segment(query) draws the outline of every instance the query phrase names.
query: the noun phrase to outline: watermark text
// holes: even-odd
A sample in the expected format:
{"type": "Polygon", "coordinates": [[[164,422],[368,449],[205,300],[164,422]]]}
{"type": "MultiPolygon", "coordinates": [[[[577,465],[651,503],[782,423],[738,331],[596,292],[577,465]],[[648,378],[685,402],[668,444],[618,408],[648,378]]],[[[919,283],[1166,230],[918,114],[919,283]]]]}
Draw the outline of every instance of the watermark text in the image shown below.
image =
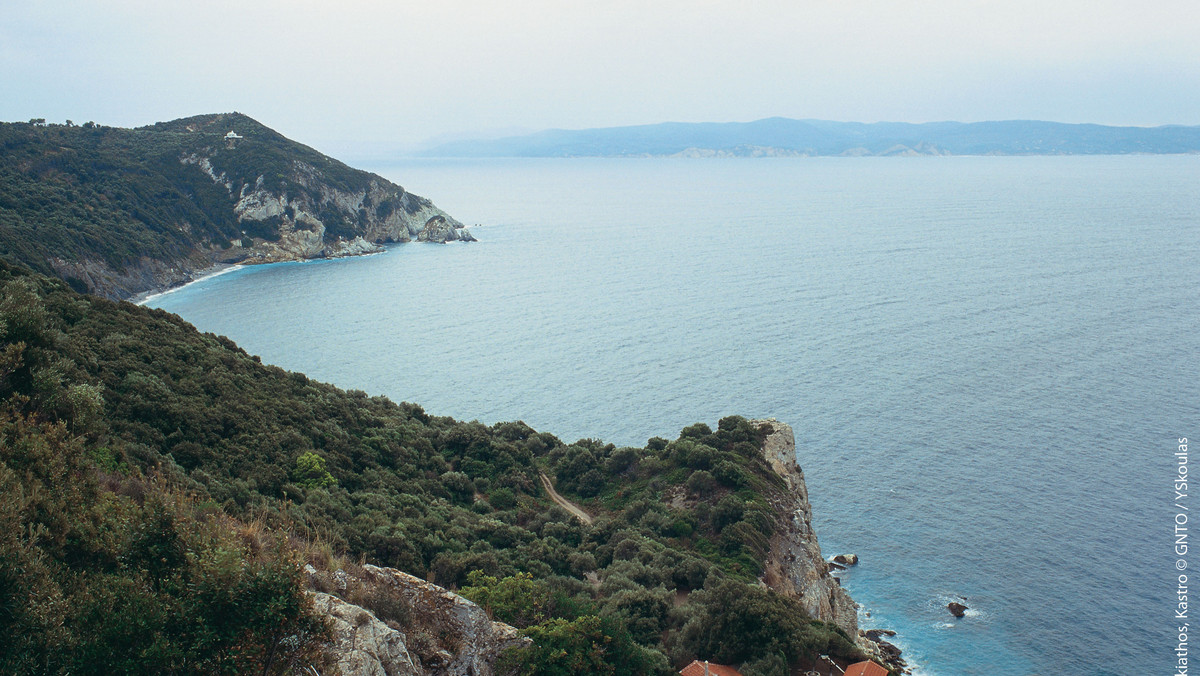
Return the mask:
{"type": "Polygon", "coordinates": [[[1189,492],[1188,441],[1186,437],[1179,437],[1174,453],[1173,494],[1174,517],[1173,522],[1173,551],[1175,558],[1176,581],[1174,615],[1177,642],[1174,647],[1175,662],[1174,667],[1176,676],[1186,676],[1189,672],[1189,594],[1187,569],[1190,540],[1188,496],[1189,492]]]}

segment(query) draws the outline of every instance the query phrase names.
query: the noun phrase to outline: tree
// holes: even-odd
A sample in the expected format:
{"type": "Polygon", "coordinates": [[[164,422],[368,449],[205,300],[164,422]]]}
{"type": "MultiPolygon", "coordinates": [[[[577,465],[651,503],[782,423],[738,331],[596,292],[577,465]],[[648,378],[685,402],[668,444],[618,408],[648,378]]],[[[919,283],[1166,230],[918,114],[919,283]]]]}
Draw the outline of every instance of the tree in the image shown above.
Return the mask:
{"type": "Polygon", "coordinates": [[[715,586],[693,594],[692,601],[699,605],[699,611],[688,620],[677,638],[687,652],[702,658],[724,663],[739,663],[764,655],[782,655],[790,663],[820,653],[855,659],[861,655],[851,640],[838,628],[811,618],[796,601],[772,591],[726,578],[715,586]]]}
{"type": "Polygon", "coordinates": [[[307,489],[329,488],[337,484],[336,479],[327,471],[325,459],[313,452],[309,451],[304,453],[297,458],[295,468],[291,474],[293,482],[307,489]]]}
{"type": "Polygon", "coordinates": [[[533,645],[519,652],[503,654],[496,666],[497,673],[516,673],[522,676],[576,676],[583,673],[618,676],[638,674],[669,673],[665,657],[635,644],[629,634],[619,623],[593,615],[586,615],[571,621],[558,618],[528,629],[523,632],[533,640],[533,645]]]}
{"type": "Polygon", "coordinates": [[[482,606],[493,619],[518,627],[527,627],[544,622],[550,617],[551,596],[545,582],[534,580],[529,573],[521,573],[501,579],[486,575],[479,569],[468,574],[468,586],[461,589],[460,594],[482,606]]]}

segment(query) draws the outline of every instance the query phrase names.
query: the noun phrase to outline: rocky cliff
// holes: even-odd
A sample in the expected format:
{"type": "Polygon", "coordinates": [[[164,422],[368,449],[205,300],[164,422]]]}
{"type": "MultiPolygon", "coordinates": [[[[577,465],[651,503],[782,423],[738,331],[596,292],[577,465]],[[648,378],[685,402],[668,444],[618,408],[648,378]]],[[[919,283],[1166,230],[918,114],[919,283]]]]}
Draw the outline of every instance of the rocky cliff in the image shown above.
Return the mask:
{"type": "MultiPolygon", "coordinates": [[[[454,676],[491,676],[496,658],[505,648],[530,644],[514,627],[491,620],[478,605],[439,586],[391,568],[364,565],[352,575],[337,571],[334,592],[344,597],[394,595],[408,610],[408,619],[402,624],[384,621],[369,610],[332,595],[315,593],[316,608],[330,619],[334,627],[338,665],[344,675],[450,674],[454,676]]],[[[761,450],[769,466],[786,485],[770,499],[777,519],[766,557],[762,582],[777,592],[797,600],[812,617],[838,626],[873,658],[900,670],[905,666],[897,651],[874,633],[859,632],[856,604],[830,573],[831,568],[822,553],[813,525],[804,473],[797,462],[794,434],[790,426],[772,419],[749,421],[767,432],[761,450]]]]}
{"type": "MultiPolygon", "coordinates": [[[[180,158],[182,164],[196,166],[235,200],[231,208],[240,223],[246,224],[242,239],[231,243],[231,249],[213,251],[217,259],[231,262],[260,263],[355,255],[377,252],[383,243],[475,241],[464,226],[428,201],[378,177],[374,177],[356,189],[346,190],[333,185],[319,168],[297,159],[293,161],[290,179],[272,188],[267,186],[264,175],[256,176],[253,183],[233,184],[224,172],[216,174],[212,157],[193,152],[180,158]],[[332,218],[341,226],[335,235],[326,222],[332,218]]],[[[226,147],[224,153],[237,152],[236,147],[226,147]]]]}
{"type": "Polygon", "coordinates": [[[810,615],[839,627],[873,658],[894,669],[907,674],[907,665],[900,657],[900,650],[882,638],[895,633],[877,630],[862,633],[858,627],[857,605],[830,573],[831,567],[822,554],[812,523],[812,512],[802,469],[797,462],[794,433],[790,425],[771,419],[751,421],[770,429],[763,443],[762,451],[769,465],[786,483],[787,491],[774,505],[779,516],[776,533],[772,538],[764,568],[763,583],[778,592],[796,598],[810,615]]]}
{"type": "MultiPolygon", "coordinates": [[[[387,607],[403,607],[403,621],[387,621],[367,608],[351,603],[331,593],[313,592],[314,608],[329,620],[333,630],[335,658],[342,676],[492,676],[494,663],[501,652],[509,648],[527,646],[531,642],[513,627],[490,619],[484,610],[474,603],[443,588],[397,570],[367,564],[352,576],[340,570],[330,576],[334,593],[354,597],[359,596],[369,599],[389,598],[395,601],[387,607]]],[[[310,579],[323,575],[310,568],[310,579]]]]}
{"type": "Polygon", "coordinates": [[[779,516],[776,533],[771,540],[763,580],[772,589],[799,600],[812,617],[840,626],[852,638],[858,638],[857,608],[850,596],[830,574],[812,525],[812,513],[802,470],[797,463],[794,434],[790,425],[773,420],[753,421],[771,428],[762,448],[765,457],[772,468],[786,483],[788,489],[774,506],[779,516]]]}
{"type": "Polygon", "coordinates": [[[409,676],[423,673],[408,649],[404,632],[391,627],[365,608],[349,603],[334,595],[317,592],[313,594],[314,609],[329,622],[333,637],[333,652],[340,673],[344,676],[409,676]]]}

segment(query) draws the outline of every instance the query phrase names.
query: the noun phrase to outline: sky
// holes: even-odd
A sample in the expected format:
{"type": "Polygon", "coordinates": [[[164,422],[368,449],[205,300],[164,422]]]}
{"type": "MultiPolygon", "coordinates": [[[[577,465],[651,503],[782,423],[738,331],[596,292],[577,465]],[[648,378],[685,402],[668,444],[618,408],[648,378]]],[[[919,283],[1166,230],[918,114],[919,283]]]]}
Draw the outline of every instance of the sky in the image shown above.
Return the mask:
{"type": "Polygon", "coordinates": [[[370,148],[406,148],[428,141],[558,128],[587,128],[675,121],[747,121],[774,116],[861,122],[1026,119],[1142,126],[1200,123],[1200,2],[1193,0],[759,0],[528,0],[524,2],[448,0],[312,2],[308,0],[0,0],[0,121],[45,118],[131,127],[201,113],[238,111],[323,151],[360,154],[370,148]]]}

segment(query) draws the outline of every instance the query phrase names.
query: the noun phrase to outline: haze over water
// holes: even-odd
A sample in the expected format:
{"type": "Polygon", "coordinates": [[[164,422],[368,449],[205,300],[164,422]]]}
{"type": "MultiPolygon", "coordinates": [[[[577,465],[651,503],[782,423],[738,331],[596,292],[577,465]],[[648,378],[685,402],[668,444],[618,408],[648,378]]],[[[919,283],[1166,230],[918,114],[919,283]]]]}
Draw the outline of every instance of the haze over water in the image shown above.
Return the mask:
{"type": "Polygon", "coordinates": [[[401,245],[367,258],[245,268],[152,300],[206,330],[228,335],[262,360],[346,387],[419,403],[430,413],[492,422],[519,419],[568,441],[589,436],[631,446],[730,414],[777,418],[793,425],[824,552],[857,552],[862,562],[842,579],[869,616],[862,624],[895,629],[906,656],[929,674],[1144,673],[1174,664],[1171,481],[1176,437],[1200,437],[1200,317],[1200,156],[747,159],[743,160],[544,160],[418,161],[375,169],[477,228],[478,244],[401,245]],[[960,593],[973,612],[954,622],[944,604],[960,593]]]}

